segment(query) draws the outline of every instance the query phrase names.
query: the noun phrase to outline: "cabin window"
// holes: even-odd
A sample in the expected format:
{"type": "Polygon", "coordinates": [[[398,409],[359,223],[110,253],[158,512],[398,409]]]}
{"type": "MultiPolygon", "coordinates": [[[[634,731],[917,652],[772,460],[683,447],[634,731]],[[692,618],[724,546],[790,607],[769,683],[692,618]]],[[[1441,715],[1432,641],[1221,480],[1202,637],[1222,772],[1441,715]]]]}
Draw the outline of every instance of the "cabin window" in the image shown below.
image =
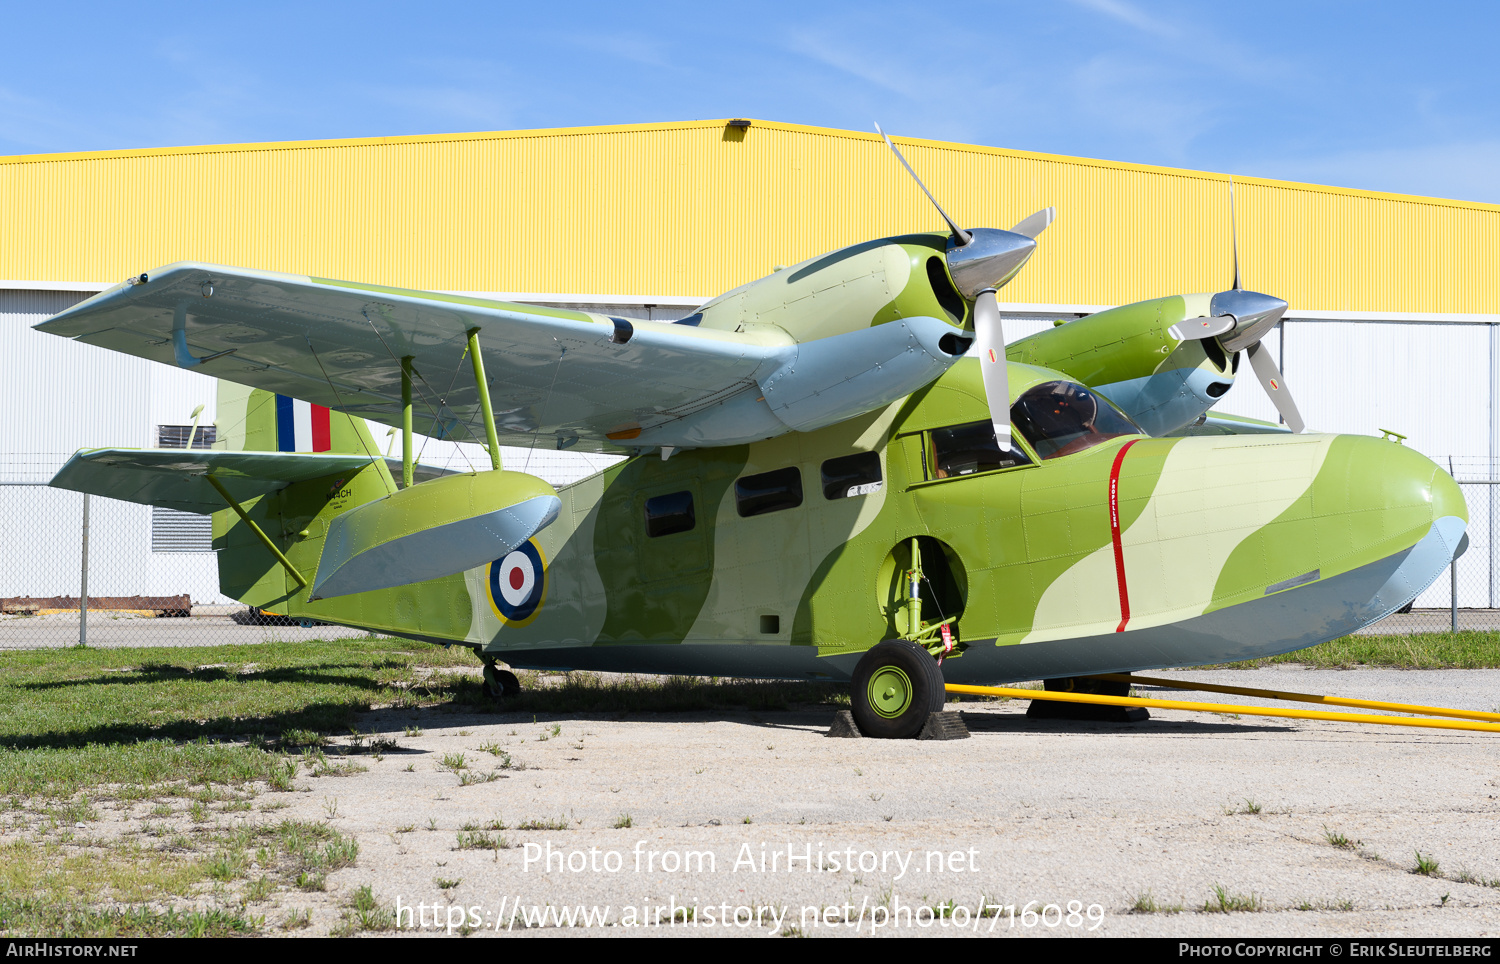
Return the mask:
{"type": "Polygon", "coordinates": [[[211,449],[216,440],[216,424],[198,425],[195,433],[193,425],[158,425],[158,434],[157,445],[161,448],[185,448],[191,435],[194,449],[211,449]]]}
{"type": "Polygon", "coordinates": [[[738,479],[735,484],[736,505],[738,513],[742,518],[796,507],[802,504],[803,496],[799,470],[796,466],[738,479]]]}
{"type": "Polygon", "coordinates": [[[645,503],[645,519],[648,537],[658,537],[691,530],[695,527],[695,516],[692,494],[688,491],[667,494],[647,499],[645,503]]]}
{"type": "Polygon", "coordinates": [[[995,438],[993,425],[988,419],[934,430],[931,434],[931,478],[938,479],[955,477],[1031,464],[1032,460],[1019,445],[1013,443],[1009,452],[1002,453],[995,438]]]}
{"type": "Polygon", "coordinates": [[[1113,438],[1141,433],[1140,429],[1109,402],[1078,383],[1054,381],[1038,385],[1024,392],[1011,409],[1012,421],[1043,460],[1075,454],[1113,438]]]}
{"type": "Polygon", "coordinates": [[[863,452],[824,461],[821,467],[821,480],[825,499],[832,500],[869,494],[880,489],[882,478],[879,455],[874,452],[863,452]]]}

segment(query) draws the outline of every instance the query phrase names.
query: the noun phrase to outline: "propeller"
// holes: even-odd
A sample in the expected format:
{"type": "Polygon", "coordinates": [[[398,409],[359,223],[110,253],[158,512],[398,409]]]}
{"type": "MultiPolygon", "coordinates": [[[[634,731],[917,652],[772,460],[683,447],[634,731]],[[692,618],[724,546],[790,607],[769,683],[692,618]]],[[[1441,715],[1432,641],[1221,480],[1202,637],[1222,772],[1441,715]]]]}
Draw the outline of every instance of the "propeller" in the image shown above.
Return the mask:
{"type": "Polygon", "coordinates": [[[1305,428],[1305,424],[1282,376],[1267,350],[1262,347],[1261,340],[1281,319],[1288,306],[1283,299],[1243,289],[1240,281],[1233,185],[1231,180],[1229,187],[1233,260],[1233,285],[1231,289],[1214,295],[1210,302],[1211,319],[1194,319],[1210,321],[1228,317],[1234,323],[1228,331],[1216,335],[1225,352],[1233,353],[1246,348],[1251,366],[1265,391],[1292,433],[1301,433],[1305,428]]]}
{"type": "Polygon", "coordinates": [[[974,325],[986,397],[997,442],[1003,453],[1011,449],[1010,405],[1003,329],[995,292],[1017,274],[1036,249],[1036,238],[1056,217],[1055,207],[1045,208],[1020,221],[1010,231],[988,228],[962,229],[944,210],[877,122],[876,130],[949,226],[951,234],[945,254],[950,276],[963,297],[974,303],[974,325]]]}

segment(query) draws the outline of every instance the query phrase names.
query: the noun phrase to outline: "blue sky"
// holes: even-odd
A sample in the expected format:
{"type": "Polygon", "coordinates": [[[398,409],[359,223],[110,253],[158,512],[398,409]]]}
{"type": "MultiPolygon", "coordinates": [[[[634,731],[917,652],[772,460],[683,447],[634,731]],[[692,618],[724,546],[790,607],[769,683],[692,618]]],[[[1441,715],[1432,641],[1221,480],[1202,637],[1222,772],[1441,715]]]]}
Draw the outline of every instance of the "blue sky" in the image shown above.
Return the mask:
{"type": "Polygon", "coordinates": [[[137,6],[57,2],[8,8],[6,55],[0,63],[0,154],[628,123],[742,116],[869,131],[874,120],[900,135],[1500,203],[1500,81],[1492,49],[1500,32],[1500,6],[1476,3],[1190,3],[1143,0],[1058,0],[1052,3],[766,3],[757,5],[365,3],[219,5],[164,2],[137,6]]]}

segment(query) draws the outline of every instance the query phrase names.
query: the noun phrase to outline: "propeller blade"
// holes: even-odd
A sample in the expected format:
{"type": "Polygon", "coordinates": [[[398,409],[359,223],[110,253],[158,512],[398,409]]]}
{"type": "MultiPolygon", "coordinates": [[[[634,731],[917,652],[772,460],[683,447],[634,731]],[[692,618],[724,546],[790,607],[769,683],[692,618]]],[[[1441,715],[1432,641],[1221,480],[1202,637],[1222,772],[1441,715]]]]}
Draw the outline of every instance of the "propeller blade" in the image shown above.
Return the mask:
{"type": "Polygon", "coordinates": [[[1170,327],[1167,333],[1178,341],[1201,340],[1221,335],[1234,329],[1238,323],[1233,315],[1222,315],[1215,317],[1199,317],[1185,320],[1170,327]]]}
{"type": "Polygon", "coordinates": [[[1002,453],[1012,449],[1008,373],[1005,351],[1005,343],[995,289],[991,288],[980,292],[975,299],[974,318],[976,344],[981,364],[982,379],[996,440],[1002,453]]]}
{"type": "Polygon", "coordinates": [[[1269,351],[1263,348],[1259,341],[1248,347],[1247,352],[1251,365],[1269,397],[1280,413],[1291,432],[1296,433],[1304,432],[1305,425],[1281,375],[1270,355],[1269,351]]]}
{"type": "Polygon", "coordinates": [[[971,235],[962,229],[950,218],[916,174],[904,157],[877,122],[875,127],[884,140],[900,161],[949,226],[960,246],[968,244],[971,239],[971,235]]]}
{"type": "Polygon", "coordinates": [[[1020,221],[1010,229],[1012,233],[1018,234],[1035,239],[1056,219],[1056,208],[1050,206],[1020,221]]]}
{"type": "Polygon", "coordinates": [[[1241,284],[1238,260],[1237,241],[1237,223],[1235,213],[1233,182],[1231,177],[1229,184],[1229,202],[1231,218],[1231,225],[1233,260],[1233,279],[1232,290],[1241,290],[1241,284]]]}

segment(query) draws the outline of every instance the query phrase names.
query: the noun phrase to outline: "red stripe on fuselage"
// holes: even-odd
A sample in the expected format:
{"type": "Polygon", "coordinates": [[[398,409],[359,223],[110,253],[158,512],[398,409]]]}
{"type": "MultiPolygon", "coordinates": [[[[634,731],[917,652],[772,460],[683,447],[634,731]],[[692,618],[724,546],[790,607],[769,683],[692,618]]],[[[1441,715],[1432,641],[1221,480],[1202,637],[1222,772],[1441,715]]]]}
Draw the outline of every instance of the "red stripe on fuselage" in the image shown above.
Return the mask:
{"type": "Polygon", "coordinates": [[[330,412],[328,408],[316,405],[311,405],[311,428],[312,450],[316,452],[331,451],[331,435],[330,412]]]}
{"type": "Polygon", "coordinates": [[[1129,601],[1119,517],[1119,478],[1122,465],[1126,452],[1139,440],[1131,440],[1122,446],[1113,463],[1109,479],[1108,492],[1108,506],[1120,605],[1121,619],[1115,632],[1124,632],[1130,616],[1129,601]]]}

